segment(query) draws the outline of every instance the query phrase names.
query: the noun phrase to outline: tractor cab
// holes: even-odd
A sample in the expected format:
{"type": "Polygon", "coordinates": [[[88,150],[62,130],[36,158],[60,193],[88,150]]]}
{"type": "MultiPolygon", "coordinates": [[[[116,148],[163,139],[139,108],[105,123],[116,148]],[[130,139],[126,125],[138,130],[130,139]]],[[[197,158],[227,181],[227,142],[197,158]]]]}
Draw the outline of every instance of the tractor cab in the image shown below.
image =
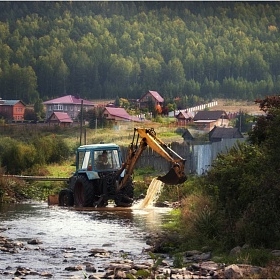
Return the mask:
{"type": "Polygon", "coordinates": [[[90,171],[101,172],[106,171],[119,170],[122,164],[120,150],[119,146],[115,144],[94,144],[90,145],[84,145],[79,147],[77,151],[76,158],[76,171],[90,171]]]}

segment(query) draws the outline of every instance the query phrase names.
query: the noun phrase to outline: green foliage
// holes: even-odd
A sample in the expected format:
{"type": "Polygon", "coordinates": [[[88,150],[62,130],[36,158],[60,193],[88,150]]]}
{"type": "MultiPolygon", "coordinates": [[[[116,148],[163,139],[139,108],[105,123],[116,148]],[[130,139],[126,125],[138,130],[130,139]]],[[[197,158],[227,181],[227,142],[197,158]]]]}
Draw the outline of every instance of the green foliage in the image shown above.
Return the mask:
{"type": "Polygon", "coordinates": [[[151,279],[155,278],[155,273],[159,265],[161,265],[163,260],[160,256],[151,252],[149,252],[149,255],[153,262],[153,265],[148,269],[144,269],[138,270],[136,274],[134,275],[127,273],[127,274],[128,279],[139,279],[137,278],[143,279],[141,278],[147,279],[151,279]]]}
{"type": "MultiPolygon", "coordinates": [[[[280,226],[280,206],[278,197],[280,196],[279,163],[279,129],[280,123],[279,96],[260,101],[267,115],[260,117],[257,121],[256,128],[250,133],[250,139],[253,144],[246,142],[235,146],[226,153],[219,154],[208,173],[196,179],[191,179],[184,183],[184,188],[188,185],[189,191],[185,193],[182,203],[181,221],[177,224],[184,239],[184,245],[188,247],[208,245],[225,249],[230,249],[238,245],[248,244],[253,247],[278,248],[280,236],[279,230],[280,226]]],[[[266,261],[260,257],[260,262],[266,261]]]]}
{"type": "Polygon", "coordinates": [[[183,253],[176,253],[175,255],[174,253],[173,259],[174,257],[173,266],[176,268],[182,268],[184,265],[184,257],[183,253]]]}
{"type": "MultiPolygon", "coordinates": [[[[29,198],[24,194],[25,190],[29,187],[27,183],[23,181],[16,178],[5,178],[1,176],[3,174],[0,174],[0,202],[3,203],[8,203],[12,202],[14,203],[23,199],[29,198]]],[[[1,173],[3,172],[1,169],[1,173]]]]}
{"type": "Polygon", "coordinates": [[[24,197],[29,199],[46,201],[49,195],[57,194],[62,189],[66,187],[65,182],[33,182],[33,183],[28,186],[29,187],[23,188],[22,187],[21,192],[24,197]]]}
{"type": "Polygon", "coordinates": [[[35,136],[37,137],[30,139],[28,143],[21,141],[16,140],[8,137],[0,137],[0,158],[1,166],[5,168],[7,173],[14,174],[23,174],[31,170],[35,171],[34,167],[37,165],[41,165],[53,163],[59,163],[69,158],[70,154],[70,149],[66,143],[63,139],[54,135],[42,137],[35,136]]]}
{"type": "Polygon", "coordinates": [[[0,72],[1,98],[6,99],[20,99],[29,104],[34,104],[38,118],[42,118],[40,101],[59,96],[68,91],[82,94],[85,98],[96,99],[107,98],[115,100],[116,96],[127,99],[136,99],[146,91],[152,89],[157,90],[167,99],[173,100],[188,93],[188,98],[180,98],[181,102],[167,102],[169,107],[190,107],[196,104],[198,100],[217,97],[236,98],[251,100],[275,92],[279,92],[280,87],[279,48],[278,15],[279,3],[236,2],[224,3],[201,2],[195,5],[191,2],[168,2],[160,3],[111,1],[105,4],[101,1],[77,2],[29,2],[19,6],[17,2],[4,2],[0,6],[1,25],[0,30],[0,72]]]}
{"type": "Polygon", "coordinates": [[[262,248],[246,248],[242,249],[241,249],[240,253],[238,253],[234,255],[222,255],[219,259],[220,262],[223,262],[227,264],[238,263],[246,264],[255,266],[259,266],[263,267],[267,265],[277,258],[270,253],[270,250],[262,248]]]}

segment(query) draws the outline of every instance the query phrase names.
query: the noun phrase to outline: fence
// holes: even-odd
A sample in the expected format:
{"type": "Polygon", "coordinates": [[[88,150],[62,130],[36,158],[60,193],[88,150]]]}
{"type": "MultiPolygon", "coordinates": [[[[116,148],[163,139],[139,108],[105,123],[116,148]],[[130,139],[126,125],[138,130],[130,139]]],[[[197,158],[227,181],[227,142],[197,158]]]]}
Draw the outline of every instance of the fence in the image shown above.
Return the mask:
{"type": "MultiPolygon", "coordinates": [[[[242,139],[224,139],[219,142],[200,144],[190,144],[185,142],[181,143],[175,142],[171,143],[171,149],[173,150],[183,158],[186,159],[185,170],[185,174],[194,174],[201,175],[208,171],[214,161],[220,153],[226,153],[229,149],[237,144],[237,142],[243,142],[246,140],[241,138],[242,139]]],[[[171,169],[171,164],[150,148],[148,146],[146,150],[145,150],[137,163],[136,168],[143,168],[149,166],[156,170],[160,173],[166,173],[171,169]]],[[[127,147],[121,147],[123,155],[126,156],[127,152],[127,147]]]]}

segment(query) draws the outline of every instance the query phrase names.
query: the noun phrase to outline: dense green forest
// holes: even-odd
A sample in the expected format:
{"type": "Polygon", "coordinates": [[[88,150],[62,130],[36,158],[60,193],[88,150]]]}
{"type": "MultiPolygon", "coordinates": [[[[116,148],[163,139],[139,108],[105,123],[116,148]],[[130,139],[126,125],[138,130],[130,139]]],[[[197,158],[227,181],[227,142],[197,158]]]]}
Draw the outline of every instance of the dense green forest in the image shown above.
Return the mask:
{"type": "Polygon", "coordinates": [[[178,97],[197,96],[204,99],[223,98],[231,98],[252,100],[280,92],[280,36],[279,32],[280,2],[152,2],[144,1],[138,2],[82,1],[42,2],[6,2],[0,2],[0,73],[1,99],[20,99],[29,104],[71,93],[87,99],[113,98],[117,96],[129,99],[136,99],[148,90],[156,90],[169,102],[178,97]]]}

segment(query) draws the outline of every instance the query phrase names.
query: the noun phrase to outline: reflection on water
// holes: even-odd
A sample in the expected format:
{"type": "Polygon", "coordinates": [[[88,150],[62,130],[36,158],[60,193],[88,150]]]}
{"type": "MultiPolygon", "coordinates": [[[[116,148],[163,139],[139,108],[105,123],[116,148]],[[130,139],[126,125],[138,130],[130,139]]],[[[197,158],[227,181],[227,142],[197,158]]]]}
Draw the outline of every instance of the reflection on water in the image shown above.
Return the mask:
{"type": "MultiPolygon", "coordinates": [[[[133,256],[140,256],[144,248],[150,247],[145,242],[145,235],[159,230],[163,221],[167,221],[169,217],[169,210],[151,207],[146,209],[120,209],[119,211],[107,209],[100,211],[76,211],[70,208],[63,208],[55,206],[49,208],[46,203],[28,204],[0,205],[0,222],[2,228],[8,228],[1,234],[7,237],[24,242],[24,246],[29,246],[31,250],[20,251],[15,254],[0,253],[0,259],[1,269],[9,266],[16,267],[20,265],[24,267],[34,267],[38,270],[47,270],[57,274],[57,270],[64,271],[64,267],[70,264],[64,263],[64,258],[62,254],[65,248],[75,248],[75,260],[89,260],[88,253],[90,249],[97,248],[104,248],[113,252],[118,256],[120,251],[128,252],[133,256]],[[27,245],[26,241],[35,238],[39,239],[43,243],[38,245],[40,250],[34,251],[34,245],[27,245]]],[[[64,277],[60,273],[58,277],[64,277]]]]}

